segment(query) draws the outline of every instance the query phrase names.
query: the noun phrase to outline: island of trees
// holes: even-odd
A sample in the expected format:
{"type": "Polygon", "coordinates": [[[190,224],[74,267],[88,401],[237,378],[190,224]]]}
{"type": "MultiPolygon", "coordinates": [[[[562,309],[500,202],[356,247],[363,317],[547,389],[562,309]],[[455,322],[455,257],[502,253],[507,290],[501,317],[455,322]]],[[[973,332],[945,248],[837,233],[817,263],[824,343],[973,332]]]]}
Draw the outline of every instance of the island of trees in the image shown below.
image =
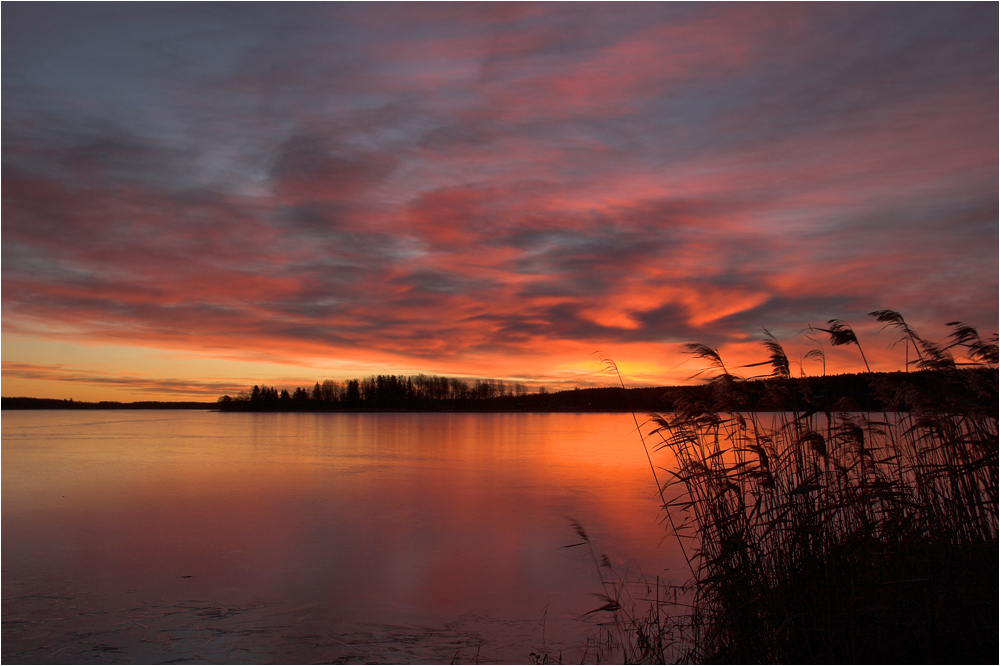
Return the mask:
{"type": "Polygon", "coordinates": [[[524,384],[492,379],[478,379],[471,383],[457,378],[424,375],[406,376],[379,374],[363,379],[317,381],[311,388],[298,387],[291,391],[265,385],[257,385],[233,397],[226,395],[219,398],[217,405],[223,411],[305,411],[384,410],[429,411],[495,409],[528,403],[527,398],[544,399],[547,394],[544,388],[538,393],[530,396],[524,384]]]}

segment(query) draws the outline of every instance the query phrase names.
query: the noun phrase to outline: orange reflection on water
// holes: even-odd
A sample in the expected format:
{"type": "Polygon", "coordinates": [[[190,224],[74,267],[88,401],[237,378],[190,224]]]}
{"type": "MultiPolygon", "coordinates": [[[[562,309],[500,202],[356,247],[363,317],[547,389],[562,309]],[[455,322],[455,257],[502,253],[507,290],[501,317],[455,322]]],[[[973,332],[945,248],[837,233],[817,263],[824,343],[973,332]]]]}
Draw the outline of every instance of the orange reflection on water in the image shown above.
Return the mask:
{"type": "Polygon", "coordinates": [[[591,609],[600,581],[586,550],[561,548],[578,540],[568,520],[577,520],[588,530],[597,550],[618,565],[633,561],[649,575],[670,576],[682,563],[661,526],[655,484],[630,415],[570,414],[249,414],[130,412],[8,412],[3,423],[3,529],[4,593],[60,586],[69,598],[92,594],[90,603],[105,609],[197,598],[233,605],[249,599],[315,605],[328,621],[431,622],[481,612],[493,617],[537,620],[547,612],[549,637],[581,631],[574,618],[591,609]]]}

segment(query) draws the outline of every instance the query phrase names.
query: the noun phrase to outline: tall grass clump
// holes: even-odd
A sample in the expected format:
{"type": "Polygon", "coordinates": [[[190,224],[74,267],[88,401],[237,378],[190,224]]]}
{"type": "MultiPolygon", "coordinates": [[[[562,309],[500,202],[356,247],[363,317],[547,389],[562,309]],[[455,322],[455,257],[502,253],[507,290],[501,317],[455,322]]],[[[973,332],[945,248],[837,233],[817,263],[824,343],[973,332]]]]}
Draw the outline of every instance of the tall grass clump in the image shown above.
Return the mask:
{"type": "MultiPolygon", "coordinates": [[[[983,341],[972,327],[954,321],[952,335],[942,344],[921,339],[896,312],[884,310],[871,315],[900,331],[914,372],[871,378],[883,410],[859,413],[814,392],[817,384],[790,377],[788,359],[777,339],[767,333],[766,348],[772,373],[764,382],[737,377],[725,364],[717,351],[701,344],[688,349],[716,371],[705,397],[675,404],[673,413],[652,415],[652,455],[671,461],[662,472],[661,494],[672,527],[691,558],[693,574],[685,617],[655,625],[684,633],[684,649],[678,660],[711,663],[902,663],[993,663],[998,653],[998,521],[997,348],[995,340],[983,341]],[[760,403],[789,405],[788,411],[760,411],[760,403]]],[[[838,319],[812,331],[830,334],[832,344],[859,344],[853,329],[838,319]]],[[[627,629],[652,645],[650,621],[644,630],[627,629]]]]}

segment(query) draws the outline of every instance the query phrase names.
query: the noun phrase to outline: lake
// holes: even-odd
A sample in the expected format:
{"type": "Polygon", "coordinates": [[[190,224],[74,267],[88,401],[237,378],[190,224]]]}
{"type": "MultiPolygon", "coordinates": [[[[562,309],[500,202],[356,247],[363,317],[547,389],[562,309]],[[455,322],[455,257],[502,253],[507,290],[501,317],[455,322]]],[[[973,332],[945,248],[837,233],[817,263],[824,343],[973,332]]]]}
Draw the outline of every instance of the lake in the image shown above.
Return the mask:
{"type": "Polygon", "coordinates": [[[684,562],[664,525],[650,468],[630,414],[440,414],[412,413],[234,414],[192,411],[4,411],[2,419],[2,573],[4,662],[404,662],[526,662],[541,658],[575,663],[594,659],[598,598],[602,583],[587,547],[563,547],[580,541],[569,521],[576,520],[588,531],[598,556],[605,553],[617,571],[682,582],[684,562]]]}

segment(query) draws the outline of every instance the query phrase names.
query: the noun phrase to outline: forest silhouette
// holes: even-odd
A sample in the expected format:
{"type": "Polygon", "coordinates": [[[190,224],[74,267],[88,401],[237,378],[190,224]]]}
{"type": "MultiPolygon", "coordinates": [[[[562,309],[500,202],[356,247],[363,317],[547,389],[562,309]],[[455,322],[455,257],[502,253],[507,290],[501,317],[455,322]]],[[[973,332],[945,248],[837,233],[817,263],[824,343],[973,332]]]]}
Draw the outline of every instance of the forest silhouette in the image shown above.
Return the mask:
{"type": "MultiPolygon", "coordinates": [[[[595,412],[639,412],[672,411],[682,405],[719,398],[719,384],[730,381],[724,378],[706,384],[633,388],[611,387],[574,389],[556,392],[529,393],[500,382],[481,381],[471,384],[447,377],[377,375],[361,380],[316,382],[310,391],[300,387],[291,392],[264,385],[256,385],[234,397],[222,396],[213,407],[225,412],[321,412],[344,411],[595,412]]],[[[906,410],[912,407],[908,395],[928,390],[935,385],[956,385],[955,375],[983,375],[973,384],[980,385],[990,372],[984,368],[965,368],[951,371],[929,370],[908,372],[846,374],[798,378],[771,377],[742,382],[729,408],[761,411],[828,410],[851,411],[906,410]]]]}

